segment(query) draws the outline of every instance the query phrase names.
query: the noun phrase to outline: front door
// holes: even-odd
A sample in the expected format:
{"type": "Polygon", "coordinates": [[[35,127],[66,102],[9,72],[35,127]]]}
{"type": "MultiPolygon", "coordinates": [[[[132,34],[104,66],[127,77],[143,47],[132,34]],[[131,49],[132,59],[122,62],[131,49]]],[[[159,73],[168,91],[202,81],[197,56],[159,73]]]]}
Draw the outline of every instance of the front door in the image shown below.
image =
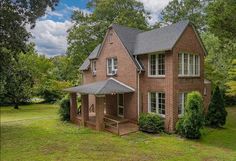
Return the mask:
{"type": "Polygon", "coordinates": [[[117,95],[118,99],[117,97],[118,103],[118,116],[120,117],[124,117],[124,94],[119,94],[117,95]]]}

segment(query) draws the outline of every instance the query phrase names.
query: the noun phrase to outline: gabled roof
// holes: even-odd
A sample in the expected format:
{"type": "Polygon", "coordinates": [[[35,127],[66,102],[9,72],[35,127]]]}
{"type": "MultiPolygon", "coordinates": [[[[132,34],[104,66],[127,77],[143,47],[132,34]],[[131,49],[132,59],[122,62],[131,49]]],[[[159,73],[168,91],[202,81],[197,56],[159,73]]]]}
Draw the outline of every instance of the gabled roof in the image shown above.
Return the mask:
{"type": "Polygon", "coordinates": [[[87,70],[88,70],[90,63],[89,58],[86,58],[82,65],[81,65],[79,69],[80,71],[87,70]]]}
{"type": "Polygon", "coordinates": [[[133,54],[136,55],[138,55],[146,53],[150,53],[154,52],[159,51],[171,50],[174,46],[188,25],[189,23],[189,21],[181,21],[179,22],[162,28],[156,29],[138,34],[136,38],[135,49],[133,54]]]}
{"type": "Polygon", "coordinates": [[[75,93],[88,94],[104,94],[121,93],[128,93],[136,91],[131,87],[113,78],[109,78],[109,79],[102,81],[98,81],[94,83],[91,83],[83,85],[70,88],[64,89],[64,91],[75,93]]]}
{"type": "Polygon", "coordinates": [[[101,46],[101,44],[97,45],[96,47],[91,53],[88,58],[90,59],[94,59],[97,58],[98,53],[101,46]]]}
{"type": "MultiPolygon", "coordinates": [[[[151,53],[161,51],[171,50],[179,39],[189,24],[191,24],[197,36],[204,51],[206,52],[205,48],[196,30],[192,24],[187,20],[185,20],[168,26],[156,29],[149,31],[144,31],[133,28],[123,26],[116,24],[112,24],[111,26],[115,31],[121,41],[125,47],[136,65],[138,69],[143,70],[142,64],[137,60],[135,56],[143,54],[151,53]]],[[[99,55],[100,49],[102,45],[100,43],[92,52],[88,58],[91,59],[97,58],[99,55]]],[[[85,62],[82,66],[84,67],[79,69],[81,70],[85,69],[88,69],[89,63],[85,62]],[[87,68],[83,68],[86,66],[87,66],[87,68]]]]}

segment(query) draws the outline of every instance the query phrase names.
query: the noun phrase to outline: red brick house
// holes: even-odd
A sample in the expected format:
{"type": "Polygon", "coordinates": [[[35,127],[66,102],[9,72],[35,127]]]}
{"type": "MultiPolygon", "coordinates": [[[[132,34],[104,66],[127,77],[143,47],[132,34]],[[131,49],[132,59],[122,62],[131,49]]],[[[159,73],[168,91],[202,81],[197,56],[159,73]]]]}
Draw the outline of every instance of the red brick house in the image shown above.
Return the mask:
{"type": "Polygon", "coordinates": [[[175,129],[175,125],[179,117],[183,116],[184,100],[187,93],[193,91],[199,91],[202,95],[204,99],[205,109],[209,105],[211,91],[210,86],[210,82],[204,79],[204,58],[207,53],[201,40],[193,24],[188,21],[182,21],[175,24],[158,29],[147,31],[143,31],[114,24],[109,27],[102,44],[98,45],[84,62],[80,68],[83,75],[83,85],[66,89],[71,95],[71,121],[80,125],[91,127],[100,130],[116,131],[120,134],[130,130],[135,130],[140,113],[147,112],[152,112],[156,113],[165,119],[165,130],[172,133],[175,129]],[[80,93],[82,102],[81,109],[81,114],[77,115],[76,93],[80,93]],[[92,116],[91,112],[94,112],[92,116]]]}

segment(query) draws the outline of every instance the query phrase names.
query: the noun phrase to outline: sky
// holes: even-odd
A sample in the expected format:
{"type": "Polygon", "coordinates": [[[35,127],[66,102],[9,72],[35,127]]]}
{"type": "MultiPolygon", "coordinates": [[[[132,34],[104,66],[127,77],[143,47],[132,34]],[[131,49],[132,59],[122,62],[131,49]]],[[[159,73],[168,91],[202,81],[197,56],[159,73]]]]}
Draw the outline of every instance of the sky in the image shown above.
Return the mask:
{"type": "MultiPolygon", "coordinates": [[[[83,12],[92,13],[86,7],[88,0],[60,0],[59,4],[56,7],[54,11],[48,8],[46,14],[42,17],[37,20],[35,28],[30,31],[32,35],[31,41],[35,43],[36,47],[36,51],[40,54],[44,54],[48,57],[52,57],[58,55],[62,55],[66,53],[67,45],[67,34],[68,36],[67,30],[71,28],[73,24],[70,18],[74,10],[82,10],[83,12]]],[[[161,10],[167,5],[170,0],[137,0],[144,4],[144,8],[151,13],[151,18],[149,21],[150,24],[154,24],[159,18],[161,10]]]]}

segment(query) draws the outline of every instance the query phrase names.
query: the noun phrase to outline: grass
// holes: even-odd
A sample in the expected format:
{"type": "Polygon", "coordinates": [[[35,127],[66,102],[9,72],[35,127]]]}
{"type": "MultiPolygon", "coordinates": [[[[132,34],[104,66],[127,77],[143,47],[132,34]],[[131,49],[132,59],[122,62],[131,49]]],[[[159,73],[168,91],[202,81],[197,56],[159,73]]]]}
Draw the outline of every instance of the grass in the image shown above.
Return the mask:
{"type": "Polygon", "coordinates": [[[151,135],[140,132],[135,133],[125,136],[120,137],[106,132],[98,132],[85,128],[79,128],[74,124],[60,122],[57,115],[58,107],[54,105],[37,104],[37,105],[20,106],[20,110],[15,110],[10,107],[1,107],[1,161],[44,161],[46,160],[51,161],[55,160],[60,161],[68,161],[79,160],[83,161],[90,160],[135,160],[141,160],[145,161],[154,160],[160,160],[181,161],[185,160],[192,161],[236,161],[236,107],[227,108],[229,114],[225,128],[221,129],[204,129],[202,139],[197,141],[186,140],[174,135],[160,134],[162,135],[151,135]]]}

